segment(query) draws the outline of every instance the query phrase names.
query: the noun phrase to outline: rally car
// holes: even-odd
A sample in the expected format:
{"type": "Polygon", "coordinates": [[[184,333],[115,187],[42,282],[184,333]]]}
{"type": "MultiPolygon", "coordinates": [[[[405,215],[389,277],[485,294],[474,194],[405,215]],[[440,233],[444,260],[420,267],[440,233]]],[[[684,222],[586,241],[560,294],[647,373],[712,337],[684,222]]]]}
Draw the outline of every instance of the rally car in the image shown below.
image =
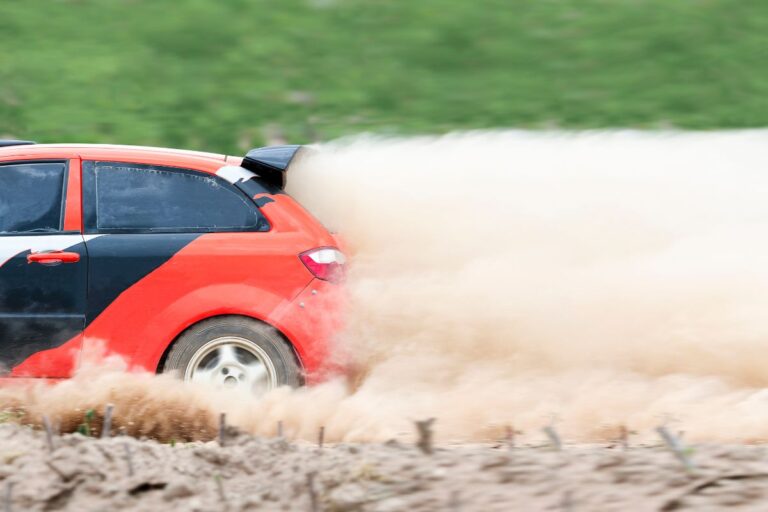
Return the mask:
{"type": "Polygon", "coordinates": [[[87,355],[120,355],[131,367],[156,372],[174,372],[183,379],[260,392],[282,385],[297,386],[322,374],[328,355],[328,341],[338,327],[337,297],[346,262],[335,237],[284,191],[288,166],[304,149],[300,146],[280,146],[252,150],[244,158],[180,150],[108,145],[40,145],[23,141],[0,141],[0,365],[5,377],[65,378],[72,375],[87,355]]]}

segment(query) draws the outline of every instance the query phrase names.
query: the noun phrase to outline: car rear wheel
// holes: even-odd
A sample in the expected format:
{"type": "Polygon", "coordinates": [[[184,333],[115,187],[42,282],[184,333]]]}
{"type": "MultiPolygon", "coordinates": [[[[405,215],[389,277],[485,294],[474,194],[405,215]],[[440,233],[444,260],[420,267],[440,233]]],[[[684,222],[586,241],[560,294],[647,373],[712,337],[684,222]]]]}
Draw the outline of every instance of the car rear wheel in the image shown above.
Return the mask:
{"type": "Polygon", "coordinates": [[[226,389],[246,390],[258,395],[283,385],[294,387],[301,385],[301,371],[293,351],[282,337],[274,328],[252,319],[235,316],[214,318],[196,324],[179,337],[170,350],[163,367],[163,373],[175,372],[186,381],[203,383],[226,389]]]}

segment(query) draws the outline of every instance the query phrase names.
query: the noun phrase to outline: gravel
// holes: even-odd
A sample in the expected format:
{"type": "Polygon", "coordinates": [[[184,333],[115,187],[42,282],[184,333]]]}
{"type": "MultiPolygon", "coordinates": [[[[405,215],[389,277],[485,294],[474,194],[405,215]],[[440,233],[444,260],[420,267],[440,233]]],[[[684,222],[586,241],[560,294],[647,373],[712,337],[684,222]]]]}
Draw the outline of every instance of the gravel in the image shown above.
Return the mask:
{"type": "Polygon", "coordinates": [[[163,443],[124,436],[98,440],[75,433],[54,437],[54,450],[50,452],[43,432],[11,423],[0,425],[0,499],[6,507],[9,488],[12,510],[48,511],[57,510],[127,510],[242,511],[246,510],[401,511],[603,510],[763,510],[768,487],[768,459],[763,445],[700,445],[690,454],[696,469],[689,471],[663,446],[607,447],[603,445],[566,445],[560,452],[544,446],[524,446],[512,449],[501,445],[439,445],[430,456],[413,446],[394,441],[382,444],[334,444],[321,449],[308,443],[232,434],[223,448],[217,442],[163,443]]]}

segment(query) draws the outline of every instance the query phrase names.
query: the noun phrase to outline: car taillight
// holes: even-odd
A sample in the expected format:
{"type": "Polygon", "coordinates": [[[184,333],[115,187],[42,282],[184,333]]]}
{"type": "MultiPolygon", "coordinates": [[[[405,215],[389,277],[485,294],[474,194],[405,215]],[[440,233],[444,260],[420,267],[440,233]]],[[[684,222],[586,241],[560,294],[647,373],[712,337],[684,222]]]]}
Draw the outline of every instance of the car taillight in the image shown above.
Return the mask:
{"type": "Polygon", "coordinates": [[[319,248],[304,252],[299,255],[301,260],[314,276],[320,279],[333,282],[338,282],[342,280],[345,273],[346,257],[339,249],[327,247],[325,248],[319,248]]]}

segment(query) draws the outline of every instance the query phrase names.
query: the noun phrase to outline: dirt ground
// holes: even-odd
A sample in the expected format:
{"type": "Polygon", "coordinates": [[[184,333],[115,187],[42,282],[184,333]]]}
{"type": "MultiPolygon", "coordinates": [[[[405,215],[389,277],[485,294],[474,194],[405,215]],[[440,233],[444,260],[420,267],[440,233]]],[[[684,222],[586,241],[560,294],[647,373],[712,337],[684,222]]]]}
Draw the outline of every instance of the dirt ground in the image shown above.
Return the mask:
{"type": "Polygon", "coordinates": [[[320,511],[397,511],[608,510],[765,510],[768,493],[768,461],[764,445],[699,445],[690,453],[694,468],[689,470],[666,448],[659,446],[566,445],[559,451],[547,446],[470,445],[437,447],[432,454],[425,454],[415,446],[394,441],[381,444],[340,444],[323,447],[276,438],[266,439],[232,433],[222,448],[217,442],[164,444],[127,437],[94,439],[75,434],[54,437],[51,453],[44,432],[10,423],[0,426],[0,500],[5,510],[22,511],[80,510],[145,510],[224,511],[259,510],[320,511]]]}

